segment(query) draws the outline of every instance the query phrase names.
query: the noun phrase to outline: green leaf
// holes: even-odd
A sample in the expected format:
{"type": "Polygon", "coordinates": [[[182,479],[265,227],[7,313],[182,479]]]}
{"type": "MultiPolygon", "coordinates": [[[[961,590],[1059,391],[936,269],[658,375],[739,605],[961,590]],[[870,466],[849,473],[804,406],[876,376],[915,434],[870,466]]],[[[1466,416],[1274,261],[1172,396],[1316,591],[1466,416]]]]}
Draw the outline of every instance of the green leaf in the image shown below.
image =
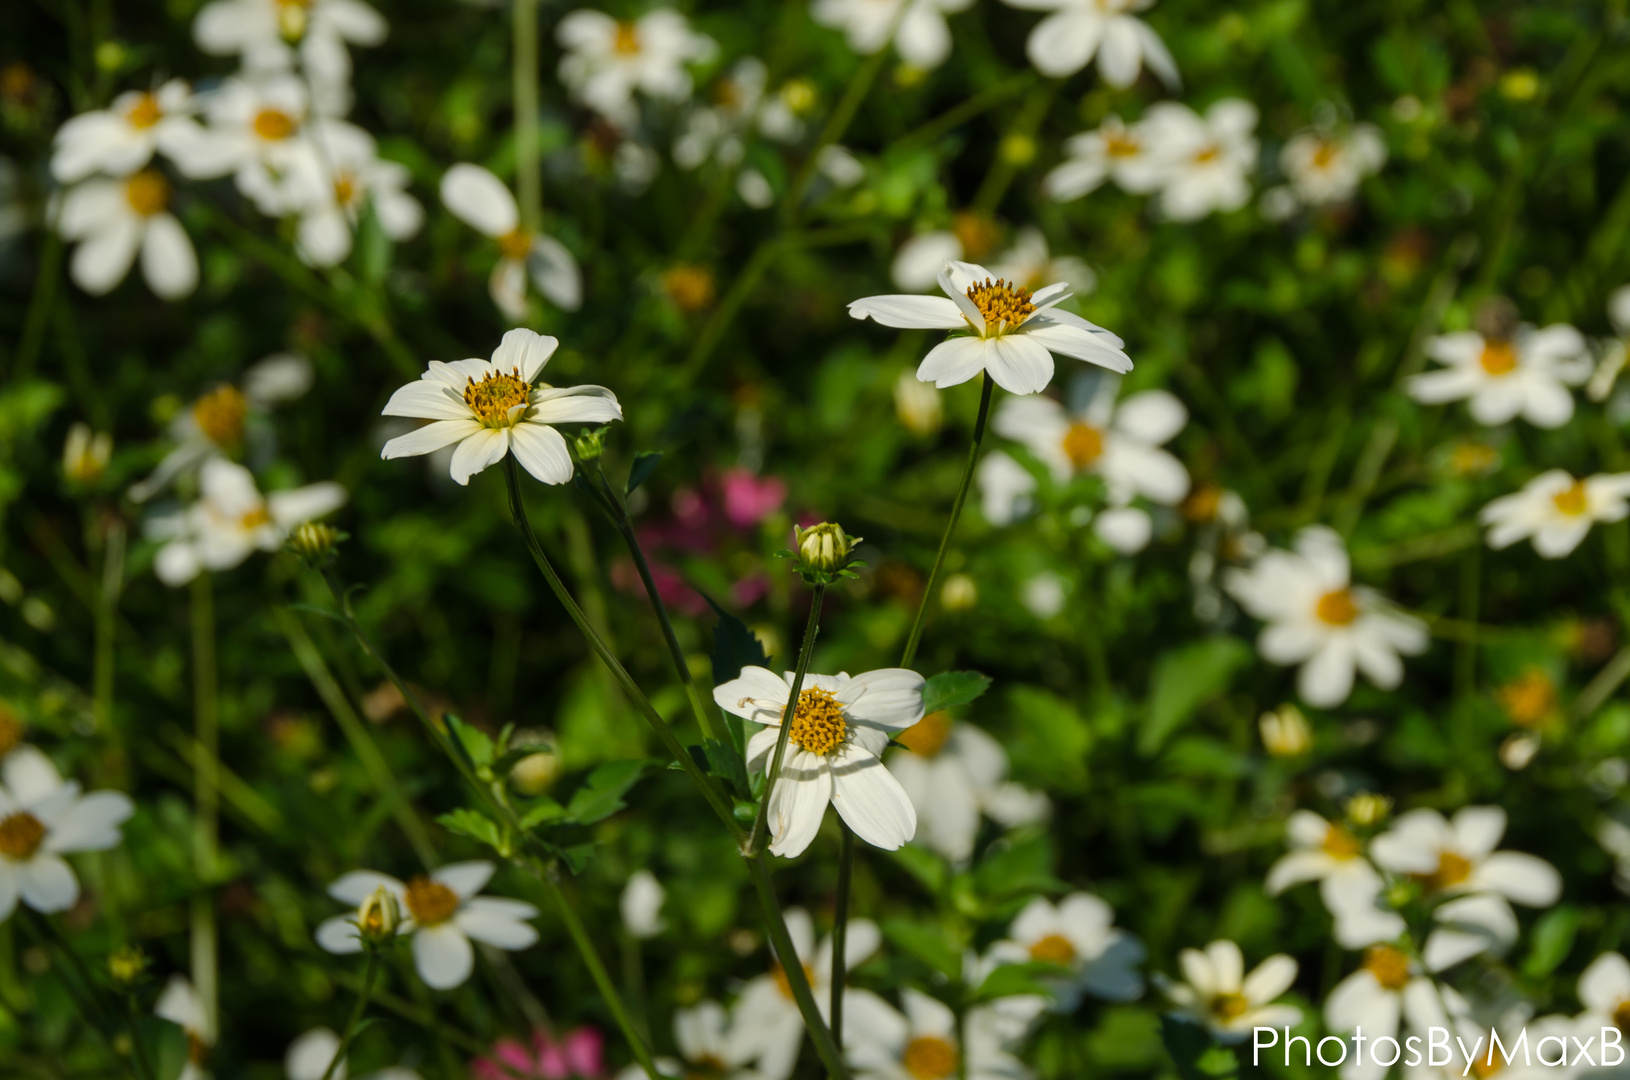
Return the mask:
{"type": "Polygon", "coordinates": [[[567,806],[567,818],[585,826],[600,821],[626,807],[622,797],[653,763],[648,758],[609,762],[598,766],[589,776],[583,786],[574,793],[567,806]]]}
{"type": "Polygon", "coordinates": [[[704,767],[706,771],[727,781],[744,797],[750,797],[752,793],[742,754],[729,744],[717,739],[705,739],[704,744],[704,767]]]}
{"type": "Polygon", "coordinates": [[[1139,737],[1138,751],[1145,756],[1153,755],[1172,733],[1189,721],[1200,708],[1226,690],[1235,674],[1250,663],[1254,655],[1251,647],[1233,637],[1219,635],[1190,644],[1164,654],[1156,663],[1151,678],[1147,712],[1139,737]]]}
{"type": "Polygon", "coordinates": [[[470,763],[478,768],[490,766],[493,759],[493,742],[484,732],[463,722],[456,716],[450,713],[445,715],[445,721],[458,746],[462,748],[470,763]]]}
{"type": "Polygon", "coordinates": [[[927,680],[923,690],[923,706],[925,714],[969,703],[981,696],[992,684],[991,678],[981,673],[972,671],[953,671],[940,673],[927,680]]]}
{"type": "Polygon", "coordinates": [[[1054,876],[1052,870],[1053,854],[1051,846],[1043,835],[1015,842],[1002,841],[994,844],[973,874],[980,893],[987,898],[1000,899],[1024,893],[1056,893],[1066,891],[1067,885],[1054,876]]]}
{"type": "Polygon", "coordinates": [[[1169,1014],[1162,1017],[1162,1041],[1183,1080],[1212,1080],[1238,1072],[1232,1055],[1223,1050],[1221,1058],[1212,1051],[1217,1050],[1206,1030],[1191,1021],[1169,1014]]]}
{"type": "Polygon", "coordinates": [[[566,816],[566,808],[554,799],[544,796],[526,804],[518,821],[523,829],[531,829],[539,825],[561,820],[566,816]]]}
{"type": "Polygon", "coordinates": [[[503,850],[504,846],[499,828],[496,824],[480,812],[467,808],[462,808],[437,817],[437,822],[452,832],[468,837],[499,851],[503,850]]]}
{"type": "Polygon", "coordinates": [[[770,660],[759,640],[742,621],[727,612],[704,593],[703,598],[720,618],[714,629],[714,646],[711,657],[715,687],[736,678],[746,666],[768,667],[770,660]]]}
{"type": "Polygon", "coordinates": [[[636,454],[630,471],[625,493],[630,495],[645,482],[652,475],[663,457],[662,451],[641,451],[636,454]]]}
{"type": "Polygon", "coordinates": [[[883,921],[881,928],[888,940],[902,951],[915,957],[953,981],[961,976],[961,955],[954,943],[950,942],[938,927],[897,919],[883,921]]]}
{"type": "Polygon", "coordinates": [[[595,850],[595,846],[592,842],[573,846],[562,849],[561,854],[571,873],[575,875],[581,872],[587,865],[595,850]]]}
{"type": "Polygon", "coordinates": [[[155,1017],[142,1017],[136,1022],[137,1031],[152,1062],[156,1080],[178,1080],[188,1063],[189,1041],[184,1030],[176,1023],[155,1017]]]}
{"type": "Polygon", "coordinates": [[[547,743],[528,743],[512,747],[492,762],[491,768],[496,776],[505,777],[521,760],[536,754],[553,754],[553,748],[547,743]]]}
{"type": "Polygon", "coordinates": [[[1050,996],[1053,990],[1045,980],[1050,976],[1056,980],[1061,970],[1058,965],[1042,963],[1015,963],[1002,965],[991,971],[975,992],[976,999],[982,1001],[1018,995],[1037,995],[1050,996]]]}
{"type": "Polygon", "coordinates": [[[1565,960],[1572,949],[1580,922],[1579,910],[1571,905],[1562,905],[1547,912],[1536,921],[1532,932],[1530,949],[1522,965],[1523,974],[1538,979],[1551,973],[1565,960]]]}

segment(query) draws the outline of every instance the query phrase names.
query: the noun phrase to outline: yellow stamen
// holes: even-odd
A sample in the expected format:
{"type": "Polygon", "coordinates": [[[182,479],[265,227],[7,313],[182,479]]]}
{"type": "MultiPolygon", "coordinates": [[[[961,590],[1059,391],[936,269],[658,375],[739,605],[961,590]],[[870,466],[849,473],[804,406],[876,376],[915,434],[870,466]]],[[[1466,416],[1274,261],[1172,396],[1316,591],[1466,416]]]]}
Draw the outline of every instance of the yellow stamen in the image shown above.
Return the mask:
{"type": "Polygon", "coordinates": [[[803,750],[822,756],[830,755],[842,746],[846,738],[847,728],[841,705],[831,691],[813,687],[801,691],[789,736],[803,750]]]}
{"type": "Polygon", "coordinates": [[[986,325],[979,329],[982,337],[991,337],[1016,328],[1036,310],[1029,291],[1000,279],[993,282],[988,278],[982,283],[976,283],[967,287],[966,296],[976,306],[986,325]]]}
{"type": "Polygon", "coordinates": [[[246,531],[253,530],[269,523],[272,519],[266,507],[262,506],[242,514],[239,525],[246,531]]]}
{"type": "Polygon", "coordinates": [[[951,733],[954,722],[947,711],[939,710],[924,716],[922,720],[897,734],[894,738],[914,753],[932,759],[941,752],[951,733]]]}
{"type": "Polygon", "coordinates": [[[1618,1003],[1612,1014],[1614,1024],[1622,1031],[1630,1031],[1630,998],[1618,1003]]]}
{"type": "MultiPolygon", "coordinates": [[[[771,974],[778,989],[787,1001],[794,1001],[790,981],[783,966],[778,963],[774,963],[771,970],[771,974]]],[[[802,965],[806,981],[813,985],[815,978],[813,968],[807,964],[802,965]]]]}
{"type": "Polygon", "coordinates": [[[404,902],[417,925],[421,927],[433,926],[445,922],[455,914],[460,904],[458,895],[451,888],[420,874],[409,881],[404,892],[404,902]]]}
{"type": "Polygon", "coordinates": [[[1470,876],[1472,865],[1470,861],[1457,853],[1446,851],[1440,854],[1438,868],[1429,874],[1415,876],[1428,891],[1440,891],[1464,883],[1470,876]]]}
{"type": "Polygon", "coordinates": [[[0,820],[0,856],[18,861],[24,861],[33,856],[43,842],[46,830],[42,822],[30,812],[17,811],[0,820]]]}
{"type": "Polygon", "coordinates": [[[1395,991],[1400,990],[1407,984],[1409,977],[1409,959],[1398,949],[1392,946],[1383,944],[1374,946],[1367,950],[1362,966],[1372,974],[1383,988],[1395,991]]]}
{"type": "Polygon", "coordinates": [[[1049,934],[1034,942],[1029,948],[1029,955],[1034,961],[1062,965],[1067,965],[1073,962],[1077,955],[1074,945],[1064,936],[1057,934],[1049,934]]]}
{"type": "Polygon", "coordinates": [[[1492,376],[1503,376],[1514,370],[1518,365],[1518,357],[1516,351],[1510,343],[1498,340],[1491,340],[1486,342],[1479,357],[1479,364],[1486,373],[1492,376]]]}
{"type": "Polygon", "coordinates": [[[147,129],[156,124],[162,117],[163,113],[156,96],[150,93],[142,93],[126,113],[126,120],[132,126],[138,129],[147,129]]]}
{"type": "Polygon", "coordinates": [[[1537,727],[1556,714],[1557,697],[1555,683],[1539,668],[1529,668],[1516,679],[1500,687],[1497,691],[1498,701],[1512,723],[1524,727],[1537,727]]]}
{"type": "Polygon", "coordinates": [[[1347,626],[1356,620],[1359,610],[1350,589],[1343,588],[1326,593],[1320,597],[1316,607],[1316,616],[1324,623],[1334,626],[1347,626]]]}
{"type": "Polygon", "coordinates": [[[618,22],[613,43],[614,52],[623,56],[631,56],[638,55],[642,48],[636,24],[627,20],[618,22]]]}
{"type": "Polygon", "coordinates": [[[1249,1000],[1242,994],[1237,992],[1220,994],[1213,998],[1209,1005],[1209,1009],[1212,1014],[1221,1020],[1232,1020],[1244,1014],[1249,1008],[1249,1000]]]}
{"type": "Polygon", "coordinates": [[[1311,162],[1313,168],[1320,170],[1328,169],[1335,161],[1339,154],[1339,146],[1334,142],[1327,140],[1321,140],[1311,162]]]}
{"type": "Polygon", "coordinates": [[[1128,158],[1137,156],[1142,151],[1141,143],[1129,133],[1122,131],[1115,131],[1104,134],[1104,148],[1106,155],[1112,158],[1128,158]]]}
{"type": "Polygon", "coordinates": [[[1340,824],[1330,824],[1321,845],[1321,850],[1335,858],[1344,860],[1355,857],[1362,852],[1362,844],[1350,831],[1340,824]]]}
{"type": "Polygon", "coordinates": [[[1079,470],[1088,468],[1102,455],[1104,444],[1102,432],[1097,428],[1082,422],[1073,422],[1062,439],[1062,449],[1074,467],[1079,470]]]}
{"type": "Polygon", "coordinates": [[[503,256],[510,259],[522,260],[528,256],[532,247],[532,234],[523,227],[519,227],[514,230],[498,238],[497,242],[503,256]]]}
{"type": "Polygon", "coordinates": [[[495,372],[487,374],[480,382],[468,378],[463,397],[466,403],[483,425],[489,428],[511,427],[524,412],[512,416],[512,410],[527,403],[530,389],[520,377],[518,367],[507,374],[495,372]]]}
{"type": "Polygon", "coordinates": [[[334,177],[334,193],[337,204],[342,207],[348,207],[356,197],[359,190],[354,174],[347,172],[341,172],[334,177]]]}
{"type": "Polygon", "coordinates": [[[901,1063],[906,1072],[916,1080],[942,1080],[957,1074],[959,1061],[957,1049],[945,1039],[933,1036],[920,1036],[911,1040],[902,1056],[901,1063]]]}
{"type": "Polygon", "coordinates": [[[125,182],[125,192],[128,203],[135,212],[146,218],[164,211],[168,203],[169,185],[162,175],[155,171],[147,170],[132,175],[125,182]]]}
{"type": "Polygon", "coordinates": [[[1569,488],[1553,496],[1554,505],[1559,512],[1573,517],[1586,513],[1589,508],[1589,499],[1584,482],[1576,480],[1569,488]]]}
{"type": "Polygon", "coordinates": [[[248,401],[239,390],[229,385],[223,385],[200,397],[193,405],[193,418],[201,433],[217,446],[230,447],[241,441],[248,408],[248,401]]]}
{"type": "Polygon", "coordinates": [[[1220,158],[1221,154],[1221,149],[1217,145],[1211,144],[1196,153],[1193,158],[1193,163],[1199,165],[1208,164],[1220,158]]]}
{"type": "Polygon", "coordinates": [[[258,112],[254,118],[252,126],[257,136],[268,141],[276,141],[284,139],[293,134],[297,126],[297,121],[287,113],[274,108],[266,108],[258,112]]]}

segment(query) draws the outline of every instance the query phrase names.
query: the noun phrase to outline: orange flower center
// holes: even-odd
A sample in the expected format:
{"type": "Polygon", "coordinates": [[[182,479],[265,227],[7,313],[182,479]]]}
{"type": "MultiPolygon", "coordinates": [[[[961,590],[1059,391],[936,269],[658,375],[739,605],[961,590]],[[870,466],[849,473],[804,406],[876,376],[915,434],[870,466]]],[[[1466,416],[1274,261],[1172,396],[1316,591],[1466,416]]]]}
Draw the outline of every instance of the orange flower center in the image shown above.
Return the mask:
{"type": "Polygon", "coordinates": [[[1074,945],[1064,936],[1057,934],[1049,934],[1034,942],[1029,948],[1029,953],[1032,959],[1039,962],[1061,965],[1067,965],[1073,962],[1077,955],[1074,945]]]}
{"type": "Polygon", "coordinates": [[[630,21],[618,21],[613,44],[614,52],[619,55],[626,56],[638,55],[641,51],[641,45],[636,24],[630,21]]]}
{"type": "Polygon", "coordinates": [[[959,1064],[958,1053],[955,1047],[945,1039],[933,1036],[918,1036],[908,1044],[901,1059],[903,1068],[916,1080],[943,1080],[956,1074],[959,1064]]]}
{"type": "Polygon", "coordinates": [[[954,722],[947,711],[940,710],[926,715],[917,723],[897,734],[894,738],[914,753],[929,758],[937,756],[943,748],[951,733],[954,722]]]}
{"type": "Polygon", "coordinates": [[[21,862],[32,857],[41,845],[45,836],[45,827],[37,817],[25,811],[17,811],[0,820],[0,856],[21,862]]]}
{"type": "Polygon", "coordinates": [[[1105,134],[1104,146],[1107,156],[1114,158],[1128,158],[1137,156],[1141,151],[1141,143],[1127,132],[1118,131],[1105,134]]]}
{"type": "Polygon", "coordinates": [[[162,117],[162,111],[156,96],[150,93],[142,93],[126,113],[126,120],[132,126],[138,129],[147,129],[156,124],[162,117]]]}
{"type": "Polygon", "coordinates": [[[169,184],[162,175],[155,171],[146,170],[132,175],[125,183],[125,192],[128,203],[135,212],[144,217],[150,217],[163,211],[167,207],[169,196],[169,184]]]}
{"type": "Polygon", "coordinates": [[[1198,524],[1212,521],[1217,517],[1222,500],[1223,490],[1215,485],[1209,484],[1196,488],[1181,506],[1181,511],[1187,519],[1198,524]]]}
{"type": "Polygon", "coordinates": [[[1464,883],[1470,876],[1472,865],[1469,860],[1455,852],[1445,851],[1440,854],[1439,864],[1436,870],[1429,874],[1415,876],[1429,891],[1440,891],[1464,883]]]}
{"type": "Polygon", "coordinates": [[[1553,496],[1553,501],[1556,508],[1561,513],[1572,516],[1577,516],[1585,513],[1589,507],[1589,501],[1584,482],[1576,480],[1569,488],[1553,496]]]}
{"type": "Polygon", "coordinates": [[[513,426],[512,410],[527,403],[529,395],[529,386],[520,378],[518,367],[508,374],[494,372],[488,374],[479,382],[469,378],[463,395],[467,405],[484,426],[493,428],[513,426]]]}
{"type": "Polygon", "coordinates": [[[711,306],[715,297],[715,285],[713,276],[707,268],[694,265],[677,265],[663,272],[661,282],[665,293],[683,313],[695,313],[711,306]]]}
{"type": "Polygon", "coordinates": [[[1497,340],[1491,340],[1486,342],[1479,357],[1479,364],[1486,373],[1492,376],[1503,376],[1514,370],[1519,365],[1516,351],[1510,343],[1497,340]]]}
{"type": "Polygon", "coordinates": [[[1099,429],[1082,422],[1074,422],[1068,428],[1061,443],[1063,451],[1074,467],[1079,470],[1088,468],[1101,456],[1104,446],[1103,435],[1099,429]]]}
{"type": "Polygon", "coordinates": [[[240,519],[240,527],[247,531],[255,529],[270,523],[272,519],[266,507],[261,506],[242,515],[240,519]]]}
{"type": "Polygon", "coordinates": [[[1316,616],[1320,621],[1333,626],[1347,626],[1357,618],[1359,612],[1350,589],[1345,588],[1325,593],[1321,596],[1316,606],[1316,616]]]}
{"type": "Polygon", "coordinates": [[[241,440],[248,408],[248,401],[239,390],[229,385],[223,385],[199,397],[192,410],[194,420],[203,435],[218,446],[233,446],[241,440]]]}
{"type": "Polygon", "coordinates": [[[1313,156],[1311,161],[1313,168],[1321,170],[1329,168],[1337,159],[1339,152],[1339,147],[1333,141],[1325,140],[1320,142],[1318,147],[1313,156]]]}
{"type": "Polygon", "coordinates": [[[529,255],[532,245],[532,236],[530,232],[521,226],[498,238],[497,243],[502,254],[506,258],[520,260],[524,259],[529,255]]]}
{"type": "Polygon", "coordinates": [[[297,121],[287,113],[274,108],[266,108],[258,112],[254,118],[252,126],[257,136],[266,141],[279,141],[292,135],[297,126],[297,121]]]}
{"type": "Polygon", "coordinates": [[[1213,998],[1209,1005],[1210,1012],[1219,1019],[1225,1021],[1232,1020],[1244,1014],[1249,1008],[1249,1001],[1243,994],[1235,992],[1220,994],[1213,998]]]}
{"type": "Polygon", "coordinates": [[[1346,860],[1357,856],[1362,852],[1362,844],[1350,831],[1340,824],[1332,823],[1328,828],[1321,845],[1321,850],[1334,858],[1346,860]]]}
{"type": "Polygon", "coordinates": [[[1373,975],[1383,988],[1395,991],[1400,990],[1407,984],[1409,976],[1409,965],[1407,957],[1398,949],[1392,946],[1383,944],[1374,946],[1367,950],[1362,967],[1373,975]]]}
{"type": "Polygon", "coordinates": [[[420,927],[434,926],[450,919],[460,906],[459,896],[450,888],[423,875],[419,875],[409,881],[404,892],[404,902],[416,923],[420,927]]]}
{"type": "Polygon", "coordinates": [[[979,311],[985,323],[982,333],[986,336],[1016,327],[1036,310],[1028,290],[999,278],[993,283],[988,277],[984,282],[970,285],[965,293],[979,311]]]}
{"type": "Polygon", "coordinates": [[[1514,724],[1525,727],[1538,726],[1554,714],[1556,706],[1556,686],[1543,671],[1532,667],[1516,679],[1499,688],[1497,694],[1500,705],[1514,724]]]}
{"type": "Polygon", "coordinates": [[[841,705],[830,691],[813,687],[801,691],[789,736],[803,750],[822,756],[829,755],[841,747],[846,738],[847,728],[841,705]]]}
{"type": "Polygon", "coordinates": [[[1211,144],[1196,153],[1193,158],[1193,163],[1197,165],[1209,164],[1221,157],[1221,148],[1215,144],[1211,144]]]}

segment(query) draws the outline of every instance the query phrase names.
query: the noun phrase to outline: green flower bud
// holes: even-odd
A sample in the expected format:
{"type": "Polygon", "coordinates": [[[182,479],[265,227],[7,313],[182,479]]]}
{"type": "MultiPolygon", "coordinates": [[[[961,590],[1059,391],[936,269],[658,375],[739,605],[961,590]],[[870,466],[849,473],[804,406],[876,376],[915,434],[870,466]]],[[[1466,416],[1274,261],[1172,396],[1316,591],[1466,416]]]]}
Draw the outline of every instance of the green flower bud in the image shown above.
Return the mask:
{"type": "Polygon", "coordinates": [[[149,962],[147,956],[137,947],[123,947],[114,951],[108,958],[108,970],[113,982],[122,988],[129,988],[138,982],[146,971],[149,962]]]}
{"type": "Polygon", "coordinates": [[[597,460],[604,454],[604,442],[608,427],[582,430],[575,438],[574,447],[579,460],[585,462],[597,460]]]}
{"type": "Polygon", "coordinates": [[[296,526],[290,534],[288,545],[291,550],[314,565],[319,565],[330,555],[340,538],[340,534],[332,526],[315,522],[308,522],[296,526]]]}
{"type": "Polygon", "coordinates": [[[824,522],[808,529],[795,526],[795,539],[800,571],[812,582],[829,583],[832,578],[843,573],[851,564],[853,548],[862,538],[847,535],[838,523],[824,522]]]}
{"type": "Polygon", "coordinates": [[[378,886],[359,906],[355,921],[364,944],[375,945],[384,943],[394,938],[402,919],[401,906],[395,895],[383,886],[378,886]]]}

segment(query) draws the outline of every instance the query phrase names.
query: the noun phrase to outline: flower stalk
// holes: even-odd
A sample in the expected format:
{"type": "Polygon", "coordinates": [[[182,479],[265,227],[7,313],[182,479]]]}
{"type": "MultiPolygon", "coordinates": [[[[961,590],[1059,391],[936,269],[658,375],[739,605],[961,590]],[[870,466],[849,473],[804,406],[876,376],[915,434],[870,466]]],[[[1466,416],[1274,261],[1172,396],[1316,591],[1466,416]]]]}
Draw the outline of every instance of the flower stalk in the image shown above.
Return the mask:
{"type": "Polygon", "coordinates": [[[191,586],[191,612],[194,684],[195,734],[200,753],[195,761],[193,859],[196,879],[190,914],[190,961],[192,981],[202,1003],[205,1016],[213,1026],[217,1022],[218,994],[217,967],[218,947],[212,883],[218,856],[219,804],[219,746],[217,666],[215,648],[216,636],[212,584],[209,574],[199,574],[191,586]]]}
{"type": "Polygon", "coordinates": [[[832,944],[832,982],[829,1014],[832,1038],[837,1045],[842,1046],[843,1011],[846,977],[846,944],[854,855],[854,832],[840,819],[840,854],[832,944]]]}
{"type": "Polygon", "coordinates": [[[813,992],[787,928],[769,873],[768,865],[763,855],[754,855],[747,859],[765,916],[769,935],[795,1001],[804,1019],[817,1053],[831,1080],[848,1080],[849,1073],[832,1032],[822,1020],[813,992]]]}
{"type": "Polygon", "coordinates": [[[800,696],[812,654],[825,590],[825,585],[817,585],[814,589],[809,616],[787,704],[783,713],[762,799],[743,850],[752,859],[758,859],[768,838],[766,834],[767,819],[775,788],[781,772],[800,696]]]}
{"type": "Polygon", "coordinates": [[[370,946],[367,951],[367,958],[356,1003],[332,1057],[320,1080],[331,1080],[337,1069],[345,1059],[351,1043],[361,1022],[371,995],[379,963],[378,948],[370,946]]]}

